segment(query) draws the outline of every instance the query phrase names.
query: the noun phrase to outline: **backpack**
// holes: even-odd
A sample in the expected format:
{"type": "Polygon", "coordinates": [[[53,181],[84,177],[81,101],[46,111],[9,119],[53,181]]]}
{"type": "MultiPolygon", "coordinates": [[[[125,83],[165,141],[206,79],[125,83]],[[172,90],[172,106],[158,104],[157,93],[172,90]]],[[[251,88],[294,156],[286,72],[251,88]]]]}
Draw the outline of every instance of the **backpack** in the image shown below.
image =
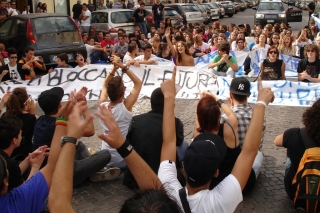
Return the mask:
{"type": "Polygon", "coordinates": [[[320,198],[320,147],[316,147],[314,142],[307,133],[304,127],[299,131],[306,149],[303,156],[300,161],[300,163],[295,176],[292,181],[293,186],[297,189],[294,198],[294,205],[298,213],[303,213],[320,212],[320,202],[319,204],[320,198]]]}

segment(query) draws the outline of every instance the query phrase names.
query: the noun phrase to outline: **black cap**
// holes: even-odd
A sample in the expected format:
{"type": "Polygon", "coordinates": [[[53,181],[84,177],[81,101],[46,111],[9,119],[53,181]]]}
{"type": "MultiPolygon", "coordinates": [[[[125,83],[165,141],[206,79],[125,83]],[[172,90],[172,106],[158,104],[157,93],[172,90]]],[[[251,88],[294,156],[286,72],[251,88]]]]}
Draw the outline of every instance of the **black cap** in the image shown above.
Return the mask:
{"type": "Polygon", "coordinates": [[[234,94],[241,95],[249,96],[251,94],[250,89],[250,83],[247,79],[243,77],[238,77],[240,78],[234,78],[231,83],[230,88],[230,92],[234,94]]]}
{"type": "Polygon", "coordinates": [[[60,87],[54,87],[49,90],[43,91],[38,97],[38,101],[39,105],[43,111],[47,114],[54,112],[58,107],[64,95],[64,90],[60,87]]]}
{"type": "Polygon", "coordinates": [[[225,142],[220,136],[210,133],[201,133],[194,139],[190,146],[186,150],[183,162],[184,162],[184,168],[187,175],[188,180],[193,182],[199,186],[205,184],[210,181],[213,176],[219,167],[220,163],[221,163],[225,156],[227,151],[227,147],[225,142]]]}

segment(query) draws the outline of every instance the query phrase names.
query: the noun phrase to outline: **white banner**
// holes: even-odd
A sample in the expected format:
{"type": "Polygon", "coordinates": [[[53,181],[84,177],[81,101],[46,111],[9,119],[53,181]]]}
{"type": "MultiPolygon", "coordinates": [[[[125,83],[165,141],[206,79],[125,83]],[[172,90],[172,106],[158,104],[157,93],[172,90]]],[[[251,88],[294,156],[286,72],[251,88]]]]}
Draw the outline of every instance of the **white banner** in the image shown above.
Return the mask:
{"type": "MultiPolygon", "coordinates": [[[[270,87],[275,95],[275,101],[271,104],[275,105],[298,106],[309,106],[313,104],[319,97],[320,93],[320,83],[314,83],[296,82],[281,80],[276,81],[263,81],[263,87],[270,87]]],[[[219,95],[222,99],[226,99],[230,97],[229,90],[230,85],[232,79],[223,77],[218,77],[219,95]]],[[[249,103],[255,103],[257,100],[258,89],[257,86],[257,82],[251,82],[251,94],[249,98],[249,103]]]]}

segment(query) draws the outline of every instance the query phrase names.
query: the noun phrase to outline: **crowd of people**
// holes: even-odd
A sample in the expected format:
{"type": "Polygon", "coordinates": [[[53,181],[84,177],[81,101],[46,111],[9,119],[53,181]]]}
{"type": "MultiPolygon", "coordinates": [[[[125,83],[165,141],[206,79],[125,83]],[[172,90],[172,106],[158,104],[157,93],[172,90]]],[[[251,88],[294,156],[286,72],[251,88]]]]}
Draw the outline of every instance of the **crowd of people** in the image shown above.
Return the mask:
{"type": "MultiPolygon", "coordinates": [[[[263,28],[257,23],[252,31],[249,25],[226,25],[216,22],[209,26],[197,24],[178,27],[172,25],[170,18],[164,16],[157,0],[154,12],[160,12],[149,33],[145,32],[141,23],[135,25],[134,33],[127,35],[125,30],[119,29],[116,37],[112,38],[111,34],[89,29],[91,25],[83,25],[86,21],[90,23],[90,4],[82,4],[78,18],[82,25],[82,38],[87,50],[87,58],[80,54],[76,55],[77,68],[87,64],[104,63],[112,64],[112,68],[108,73],[101,88],[96,115],[103,130],[98,136],[102,140],[99,150],[88,149],[80,139],[84,137],[91,137],[96,134],[93,118],[89,111],[86,98],[87,88],[76,88],[70,93],[69,100],[63,105],[64,90],[57,86],[40,93],[37,99],[39,106],[44,114],[40,116],[35,114],[36,104],[25,87],[17,87],[10,92],[6,92],[0,100],[0,109],[4,111],[0,119],[0,204],[6,212],[40,212],[48,206],[50,211],[74,212],[72,205],[72,190],[88,179],[93,182],[115,180],[124,171],[123,184],[131,189],[141,189],[125,201],[120,212],[199,212],[233,212],[246,194],[250,192],[254,187],[263,163],[262,146],[266,130],[265,119],[265,110],[268,104],[273,101],[274,95],[270,88],[263,88],[261,80],[285,80],[285,64],[278,56],[282,54],[302,58],[298,64],[299,81],[310,82],[320,82],[319,72],[320,68],[319,51],[320,39],[313,20],[295,37],[290,29],[284,24],[267,25],[263,28]],[[230,87],[230,98],[225,102],[209,92],[202,92],[196,110],[192,141],[185,140],[182,121],[174,115],[176,89],[175,84],[176,68],[173,69],[172,78],[165,81],[152,92],[150,100],[151,112],[133,116],[133,109],[142,88],[142,82],[131,69],[132,66],[149,65],[157,65],[159,58],[170,60],[177,66],[195,66],[194,58],[217,51],[217,54],[208,65],[213,75],[232,77],[230,87]],[[268,56],[260,62],[259,86],[257,101],[253,107],[247,103],[250,94],[250,82],[245,78],[233,78],[239,69],[236,57],[229,56],[230,50],[248,52],[264,48],[268,56]],[[129,77],[133,84],[132,88],[127,89],[119,72],[129,77]],[[131,91],[125,98],[125,90],[131,91]],[[249,42],[248,37],[255,37],[249,42]]],[[[304,128],[290,129],[275,138],[275,145],[288,148],[284,180],[285,190],[294,203],[296,208],[311,208],[311,204],[301,201],[305,199],[312,200],[314,191],[307,191],[308,198],[297,197],[301,191],[296,175],[301,160],[305,151],[318,145],[319,133],[318,134],[320,99],[303,113],[304,128]],[[312,142],[305,145],[305,138],[312,142]]],[[[51,73],[53,68],[47,68],[42,58],[34,55],[34,48],[28,47],[20,61],[14,48],[7,48],[9,63],[1,67],[0,81],[12,80],[17,81],[36,78],[35,69],[51,73]]],[[[57,68],[73,68],[68,63],[68,54],[62,53],[57,56],[57,68]]],[[[140,5],[135,10],[136,22],[144,13],[144,3],[140,1],[140,5]]],[[[250,56],[244,61],[245,71],[250,70],[250,56]]],[[[313,210],[320,211],[316,204],[313,210]]]]}

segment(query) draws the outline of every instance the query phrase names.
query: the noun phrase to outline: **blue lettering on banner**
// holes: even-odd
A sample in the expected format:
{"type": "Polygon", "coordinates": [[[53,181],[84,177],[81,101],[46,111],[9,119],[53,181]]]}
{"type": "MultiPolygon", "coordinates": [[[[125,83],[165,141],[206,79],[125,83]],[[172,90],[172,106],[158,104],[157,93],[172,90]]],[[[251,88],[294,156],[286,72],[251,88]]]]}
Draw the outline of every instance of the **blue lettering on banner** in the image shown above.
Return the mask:
{"type": "Polygon", "coordinates": [[[286,85],[288,81],[281,81],[281,80],[277,82],[278,84],[278,82],[281,83],[283,82],[284,83],[280,85],[274,84],[275,89],[276,88],[282,88],[286,86],[284,85],[286,85]]]}
{"type": "Polygon", "coordinates": [[[297,97],[298,99],[302,99],[308,97],[310,94],[310,89],[297,89],[296,94],[297,92],[297,97]]]}

